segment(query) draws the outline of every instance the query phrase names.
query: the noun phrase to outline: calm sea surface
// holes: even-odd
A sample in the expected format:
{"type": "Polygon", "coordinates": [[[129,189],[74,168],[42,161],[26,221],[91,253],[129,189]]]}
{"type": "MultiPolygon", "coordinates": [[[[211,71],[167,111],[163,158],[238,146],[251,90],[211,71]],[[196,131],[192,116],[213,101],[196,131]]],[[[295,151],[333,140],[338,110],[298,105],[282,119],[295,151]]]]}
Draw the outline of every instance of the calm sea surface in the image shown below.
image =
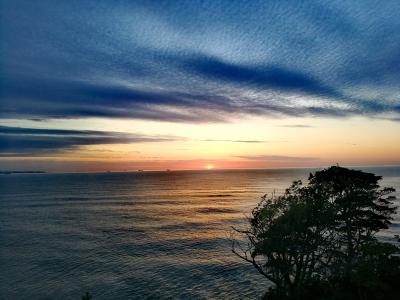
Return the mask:
{"type": "MultiPolygon", "coordinates": [[[[306,179],[311,169],[285,169],[281,170],[203,171],[76,174],[17,174],[0,176],[0,299],[79,299],[88,290],[95,299],[204,299],[208,298],[227,299],[259,298],[267,288],[268,282],[249,265],[242,262],[230,252],[229,234],[232,226],[239,226],[264,193],[280,192],[296,179],[306,179]]],[[[393,186],[400,192],[400,168],[396,167],[362,168],[385,177],[381,185],[393,186]]],[[[400,232],[400,217],[396,216],[394,223],[387,236],[400,232]]]]}

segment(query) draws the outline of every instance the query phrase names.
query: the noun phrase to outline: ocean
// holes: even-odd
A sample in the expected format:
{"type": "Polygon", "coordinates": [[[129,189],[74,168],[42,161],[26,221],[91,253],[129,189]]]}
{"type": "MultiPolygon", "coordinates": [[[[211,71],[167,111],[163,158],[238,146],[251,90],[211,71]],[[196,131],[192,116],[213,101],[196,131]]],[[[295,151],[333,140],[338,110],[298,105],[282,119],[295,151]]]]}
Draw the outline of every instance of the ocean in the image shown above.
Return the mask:
{"type": "MultiPolygon", "coordinates": [[[[0,175],[0,299],[79,299],[86,291],[93,295],[93,300],[106,299],[256,299],[262,296],[270,284],[250,265],[242,261],[231,252],[230,235],[233,226],[243,226],[252,209],[266,193],[282,193],[294,179],[306,180],[312,169],[277,169],[273,170],[228,170],[106,173],[32,174],[0,175]]],[[[396,188],[398,198],[400,189],[400,167],[360,168],[384,176],[381,186],[392,186],[396,188]]],[[[392,226],[383,236],[389,237],[400,232],[400,217],[396,216],[392,226]]]]}

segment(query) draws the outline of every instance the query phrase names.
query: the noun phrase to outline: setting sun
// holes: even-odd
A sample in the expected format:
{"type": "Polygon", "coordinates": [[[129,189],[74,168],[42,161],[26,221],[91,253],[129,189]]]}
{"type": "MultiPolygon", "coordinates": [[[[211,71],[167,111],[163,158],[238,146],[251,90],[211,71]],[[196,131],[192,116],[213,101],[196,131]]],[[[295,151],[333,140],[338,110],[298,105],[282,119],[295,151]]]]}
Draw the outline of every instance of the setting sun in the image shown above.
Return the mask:
{"type": "Polygon", "coordinates": [[[204,167],[208,170],[210,170],[215,168],[213,164],[208,164],[204,167]]]}

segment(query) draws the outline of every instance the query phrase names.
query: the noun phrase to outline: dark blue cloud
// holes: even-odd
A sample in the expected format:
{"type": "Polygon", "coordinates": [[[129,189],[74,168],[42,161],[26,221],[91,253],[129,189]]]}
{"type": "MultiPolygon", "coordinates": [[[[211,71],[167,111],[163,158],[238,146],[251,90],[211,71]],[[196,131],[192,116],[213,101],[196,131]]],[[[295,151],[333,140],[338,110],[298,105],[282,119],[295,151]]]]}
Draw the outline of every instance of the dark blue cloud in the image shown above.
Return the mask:
{"type": "Polygon", "coordinates": [[[157,91],[144,91],[133,88],[106,84],[100,85],[78,82],[66,82],[54,80],[25,80],[22,86],[14,80],[6,83],[1,93],[4,99],[0,113],[0,117],[23,117],[28,116],[32,118],[69,118],[92,117],[111,117],[149,119],[164,121],[193,121],[197,122],[208,121],[221,121],[220,115],[194,110],[199,107],[203,109],[220,111],[228,108],[230,100],[223,97],[211,96],[161,90],[157,91]],[[180,108],[179,112],[167,110],[175,107],[180,108]],[[14,99],[8,102],[7,99],[14,99]]]}
{"type": "Polygon", "coordinates": [[[0,126],[0,156],[12,157],[15,156],[36,156],[53,154],[60,151],[73,150],[85,145],[116,144],[138,143],[159,142],[167,142],[171,141],[182,140],[181,138],[168,136],[152,136],[119,132],[112,132],[85,130],[72,130],[50,129],[24,128],[16,127],[0,126]]]}
{"type": "Polygon", "coordinates": [[[278,66],[265,66],[259,65],[251,67],[230,64],[214,58],[206,57],[199,57],[185,62],[185,67],[196,74],[200,74],[207,77],[231,83],[237,83],[240,85],[245,85],[250,88],[273,89],[285,91],[290,91],[301,92],[313,95],[320,95],[335,98],[340,97],[340,94],[331,88],[325,86],[316,80],[305,74],[288,70],[278,66]]]}
{"type": "Polygon", "coordinates": [[[31,119],[96,117],[145,119],[180,122],[206,122],[225,121],[246,114],[285,116],[323,116],[338,117],[355,115],[388,116],[393,119],[400,118],[400,1],[366,1],[361,2],[325,1],[302,2],[296,1],[201,1],[35,1],[1,1],[0,18],[0,85],[0,118],[27,118],[31,119]]]}

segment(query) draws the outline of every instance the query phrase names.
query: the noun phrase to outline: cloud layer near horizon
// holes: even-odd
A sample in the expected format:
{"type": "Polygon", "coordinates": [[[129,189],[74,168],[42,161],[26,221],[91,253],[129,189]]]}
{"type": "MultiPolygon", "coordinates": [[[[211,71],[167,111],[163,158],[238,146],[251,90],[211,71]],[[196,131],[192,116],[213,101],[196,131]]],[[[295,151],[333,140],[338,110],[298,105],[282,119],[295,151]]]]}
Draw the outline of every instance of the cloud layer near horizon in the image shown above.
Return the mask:
{"type": "Polygon", "coordinates": [[[84,130],[39,129],[33,128],[27,128],[0,126],[0,157],[13,157],[36,156],[53,155],[59,152],[69,150],[75,150],[82,146],[94,145],[117,144],[125,144],[157,142],[168,142],[182,140],[182,138],[167,136],[148,136],[148,135],[106,131],[84,130]]]}
{"type": "Polygon", "coordinates": [[[358,115],[376,116],[387,113],[394,120],[400,119],[400,1],[329,2],[269,1],[154,1],[38,1],[2,1],[0,13],[2,42],[0,46],[1,86],[0,118],[30,118],[34,119],[104,117],[142,119],[179,122],[218,122],[231,120],[244,115],[289,116],[327,116],[334,117],[358,115]]]}

